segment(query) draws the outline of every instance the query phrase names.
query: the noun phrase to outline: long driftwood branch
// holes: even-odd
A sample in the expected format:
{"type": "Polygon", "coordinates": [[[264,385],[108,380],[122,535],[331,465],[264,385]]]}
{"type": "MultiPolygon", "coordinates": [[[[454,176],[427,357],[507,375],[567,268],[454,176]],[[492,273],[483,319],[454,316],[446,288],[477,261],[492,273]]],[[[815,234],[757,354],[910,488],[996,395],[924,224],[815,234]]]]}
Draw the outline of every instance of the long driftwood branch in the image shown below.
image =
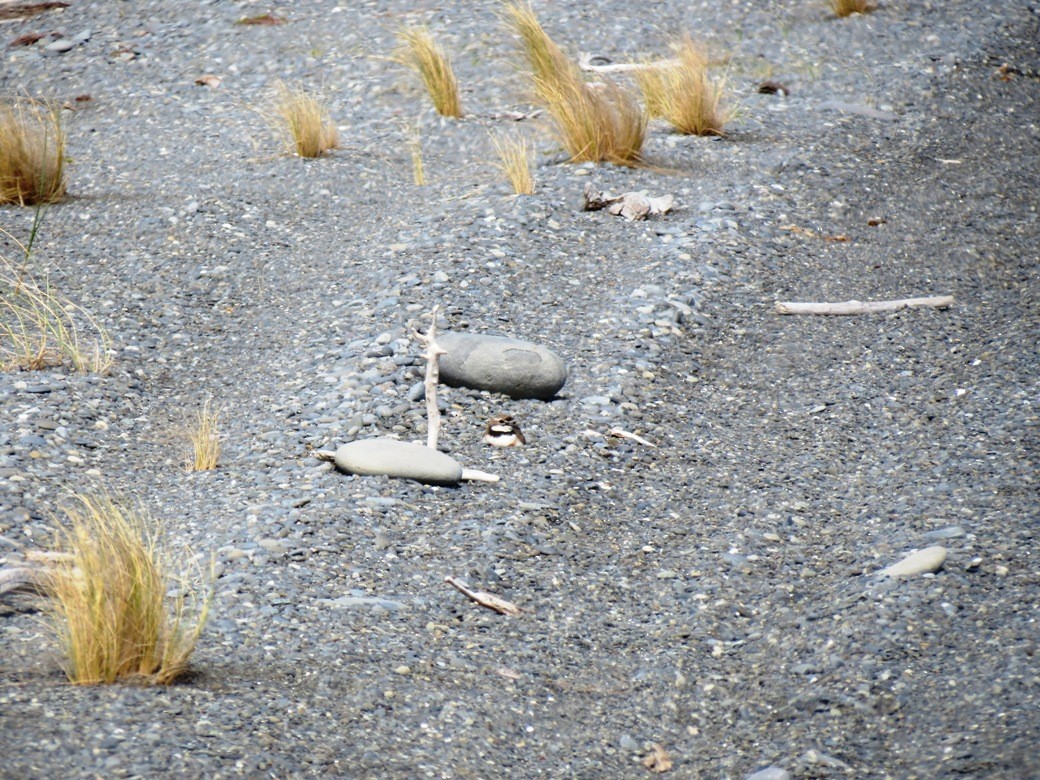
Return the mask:
{"type": "Polygon", "coordinates": [[[432,321],[426,334],[415,333],[426,348],[423,357],[427,362],[424,384],[427,410],[428,426],[427,446],[432,449],[437,450],[441,424],[440,414],[437,399],[437,388],[439,381],[439,357],[448,353],[436,343],[436,323],[439,306],[434,306],[431,315],[432,321]]]}
{"type": "Polygon", "coordinates": [[[598,73],[613,73],[674,67],[680,64],[678,60],[674,58],[641,63],[624,63],[597,65],[591,64],[595,56],[589,53],[581,53],[578,64],[581,70],[598,73]]]}
{"type": "Polygon", "coordinates": [[[853,315],[893,311],[915,307],[950,308],[954,303],[954,296],[936,296],[930,297],[898,299],[886,301],[864,302],[853,300],[838,303],[816,302],[777,302],[774,307],[778,314],[853,315]]]}

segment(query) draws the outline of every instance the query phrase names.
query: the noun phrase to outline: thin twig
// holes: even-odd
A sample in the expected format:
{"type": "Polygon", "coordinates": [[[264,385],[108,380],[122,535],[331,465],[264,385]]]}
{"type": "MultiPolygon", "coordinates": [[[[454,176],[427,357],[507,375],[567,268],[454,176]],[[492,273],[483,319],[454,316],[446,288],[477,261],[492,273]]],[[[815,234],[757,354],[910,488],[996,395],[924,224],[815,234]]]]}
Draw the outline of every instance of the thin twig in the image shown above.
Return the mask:
{"type": "Polygon", "coordinates": [[[954,296],[936,296],[930,297],[899,299],[886,301],[864,302],[854,300],[838,303],[814,302],[777,302],[774,306],[778,314],[851,315],[893,311],[914,307],[928,307],[944,309],[951,307],[954,303],[954,296]]]}
{"type": "Polygon", "coordinates": [[[444,580],[473,601],[485,607],[506,615],[515,616],[521,614],[521,609],[514,604],[486,591],[473,591],[463,583],[448,575],[444,580]]]}
{"type": "Polygon", "coordinates": [[[437,388],[439,381],[439,357],[448,353],[436,343],[436,323],[439,305],[434,307],[431,313],[431,323],[426,335],[416,332],[416,336],[427,347],[422,357],[427,361],[426,374],[424,382],[428,422],[428,431],[427,446],[432,449],[437,450],[441,423],[437,399],[437,388]]]}

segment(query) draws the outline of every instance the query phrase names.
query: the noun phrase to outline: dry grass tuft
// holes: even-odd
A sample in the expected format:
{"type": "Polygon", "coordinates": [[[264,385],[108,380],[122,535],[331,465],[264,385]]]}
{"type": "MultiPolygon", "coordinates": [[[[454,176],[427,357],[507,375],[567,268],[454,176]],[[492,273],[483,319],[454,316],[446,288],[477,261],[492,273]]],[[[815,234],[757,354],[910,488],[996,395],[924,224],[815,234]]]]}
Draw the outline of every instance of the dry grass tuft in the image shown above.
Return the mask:
{"type": "Polygon", "coordinates": [[[323,103],[302,89],[292,88],[283,83],[277,86],[274,107],[268,118],[282,135],[287,149],[303,158],[316,158],[339,146],[338,131],[323,103]]]}
{"type": "Polygon", "coordinates": [[[412,161],[413,183],[417,186],[423,186],[427,183],[424,164],[420,131],[418,125],[406,129],[407,144],[412,161]]]}
{"type": "Polygon", "coordinates": [[[211,406],[210,402],[206,401],[201,409],[196,413],[194,424],[187,426],[186,433],[192,445],[192,453],[187,459],[186,470],[190,472],[212,470],[217,467],[221,451],[219,432],[219,426],[221,410],[211,406]]]}
{"type": "Polygon", "coordinates": [[[437,112],[441,115],[456,118],[463,117],[457,82],[449,59],[425,27],[404,27],[396,35],[401,44],[393,59],[412,70],[420,76],[437,112]]]}
{"type": "Polygon", "coordinates": [[[833,12],[839,17],[843,18],[855,14],[865,14],[876,10],[876,4],[871,0],[827,0],[828,4],[833,12]]]}
{"type": "Polygon", "coordinates": [[[104,374],[112,367],[111,342],[106,331],[85,311],[54,290],[46,281],[38,282],[25,268],[19,268],[0,255],[0,370],[39,370],[69,362],[76,371],[104,374]],[[83,328],[93,332],[93,339],[83,336],[83,328]]]}
{"type": "Polygon", "coordinates": [[[35,102],[0,105],[0,203],[15,203],[21,205],[35,205],[57,202],[66,192],[65,164],[66,158],[66,137],[61,121],[60,109],[56,107],[46,108],[35,102]]]}
{"type": "Polygon", "coordinates": [[[506,139],[492,134],[492,141],[499,160],[498,166],[512,186],[516,195],[529,195],[534,193],[534,182],[531,170],[531,147],[526,137],[522,136],[506,139]]]}
{"type": "Polygon", "coordinates": [[[708,72],[708,61],[702,49],[690,38],[686,37],[674,45],[676,64],[644,68],[633,72],[643,94],[648,115],[652,118],[664,118],[681,133],[691,135],[722,135],[727,117],[721,106],[724,84],[713,79],[708,72]]]}
{"type": "Polygon", "coordinates": [[[76,503],[64,510],[65,520],[59,530],[58,554],[46,574],[53,620],[66,658],[66,675],[75,684],[111,683],[124,677],[153,684],[170,684],[184,673],[208,615],[210,596],[201,575],[191,582],[170,577],[170,559],[162,547],[155,530],[144,513],[125,510],[110,497],[76,496],[76,503]],[[166,596],[172,588],[178,595],[170,599],[166,596]]]}
{"type": "Polygon", "coordinates": [[[629,92],[613,82],[587,84],[579,68],[545,32],[528,4],[514,3],[505,8],[508,20],[519,36],[531,73],[535,96],[551,114],[558,137],[574,162],[603,161],[624,165],[639,165],[646,126],[646,117],[642,109],[629,92]]]}

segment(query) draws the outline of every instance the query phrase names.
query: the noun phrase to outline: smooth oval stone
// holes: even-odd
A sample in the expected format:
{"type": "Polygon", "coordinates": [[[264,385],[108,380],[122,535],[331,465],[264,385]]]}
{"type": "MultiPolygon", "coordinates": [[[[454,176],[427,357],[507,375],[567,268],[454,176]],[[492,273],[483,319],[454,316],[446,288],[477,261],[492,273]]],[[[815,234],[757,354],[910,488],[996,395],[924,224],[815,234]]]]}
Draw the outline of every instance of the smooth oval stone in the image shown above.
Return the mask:
{"type": "Polygon", "coordinates": [[[384,438],[356,440],[341,446],[335,451],[334,460],[337,467],[344,472],[360,475],[382,475],[415,480],[426,484],[445,485],[456,485],[462,480],[462,466],[448,455],[421,445],[384,438]]]}
{"type": "Polygon", "coordinates": [[[937,571],[943,564],[947,556],[947,549],[942,546],[933,546],[910,553],[900,561],[877,573],[882,576],[897,577],[913,576],[917,574],[937,571]]]}
{"type": "Polygon", "coordinates": [[[437,343],[447,352],[440,360],[440,379],[444,384],[498,392],[517,398],[532,398],[546,400],[553,398],[566,382],[568,371],[563,360],[547,348],[530,342],[498,336],[448,332],[437,336],[437,343]]]}

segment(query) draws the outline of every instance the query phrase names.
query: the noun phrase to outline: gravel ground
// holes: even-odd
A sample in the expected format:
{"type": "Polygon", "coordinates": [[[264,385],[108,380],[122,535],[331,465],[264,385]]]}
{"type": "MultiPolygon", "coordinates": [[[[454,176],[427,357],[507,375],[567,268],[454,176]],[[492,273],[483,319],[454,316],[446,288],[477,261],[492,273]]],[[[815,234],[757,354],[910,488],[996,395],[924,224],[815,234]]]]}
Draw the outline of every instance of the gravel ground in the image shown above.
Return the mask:
{"type": "MultiPolygon", "coordinates": [[[[838,21],[816,2],[536,3],[545,26],[569,48],[624,59],[662,49],[669,35],[688,29],[731,56],[727,82],[740,113],[724,139],[684,138],[653,124],[646,148],[652,168],[569,166],[536,121],[494,119],[504,111],[527,110],[513,44],[490,3],[71,2],[66,9],[3,25],[2,91],[69,101],[70,197],[46,211],[31,263],[110,330],[117,359],[108,377],[54,370],[0,375],[0,537],[41,544],[67,491],[113,490],[146,506],[179,542],[218,560],[215,607],[188,681],[166,689],[69,686],[31,599],[8,599],[0,609],[0,774],[4,777],[638,777],[654,743],[671,755],[673,777],[741,778],[769,766],[799,778],[1040,778],[1039,568],[1037,562],[1040,109],[1040,8],[1034,2],[884,2],[875,14],[838,21]],[[448,489],[337,474],[307,452],[374,435],[424,438],[424,410],[412,390],[423,368],[411,330],[438,303],[449,327],[537,340],[567,359],[571,379],[551,403],[445,389],[444,447],[467,466],[501,474],[503,482],[448,489]],[[259,113],[278,77],[324,89],[345,144],[328,158],[308,162],[282,155],[259,113]],[[454,54],[469,120],[435,118],[410,76],[385,58],[401,21],[425,21],[454,54]],[[952,293],[954,308],[852,317],[780,317],[775,300],[866,300],[952,293]],[[536,195],[516,199],[495,169],[488,130],[533,132],[539,151],[536,195]],[[225,406],[221,468],[186,474],[180,426],[209,397],[225,406]],[[675,212],[637,224],[579,209],[587,181],[603,189],[676,195],[675,212]],[[912,550],[937,544],[950,551],[942,571],[896,581],[874,575],[912,550]],[[442,582],[450,574],[518,603],[526,612],[514,619],[480,609],[442,582]],[[495,452],[480,443],[486,419],[502,411],[522,422],[528,446],[495,452]],[[87,38],[60,55],[6,43],[31,32],[87,38]],[[430,184],[412,186],[406,127],[419,122],[430,184]],[[273,10],[286,25],[237,26],[236,19],[273,10]],[[790,96],[756,94],[765,77],[790,86],[790,96]],[[223,79],[216,89],[193,83],[206,72],[223,79]],[[655,445],[608,435],[617,426],[655,445]]],[[[20,240],[31,231],[32,211],[2,207],[2,226],[20,240]]]]}

